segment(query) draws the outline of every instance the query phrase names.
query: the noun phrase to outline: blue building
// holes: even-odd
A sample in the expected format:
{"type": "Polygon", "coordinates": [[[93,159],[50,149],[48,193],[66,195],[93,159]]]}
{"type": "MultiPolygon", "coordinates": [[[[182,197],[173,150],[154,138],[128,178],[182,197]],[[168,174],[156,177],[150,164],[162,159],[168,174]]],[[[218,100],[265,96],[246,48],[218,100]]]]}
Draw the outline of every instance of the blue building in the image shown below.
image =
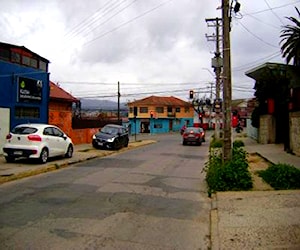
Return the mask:
{"type": "Polygon", "coordinates": [[[49,92],[50,90],[49,85],[48,60],[31,51],[25,47],[0,42],[0,149],[7,134],[11,128],[18,124],[31,122],[32,123],[48,123],[48,112],[49,92]]]}
{"type": "Polygon", "coordinates": [[[128,103],[129,111],[128,117],[129,121],[130,133],[133,134],[147,133],[156,134],[181,131],[180,130],[183,125],[189,126],[193,126],[194,110],[192,104],[172,96],[168,97],[156,96],[151,96],[143,99],[137,100],[133,102],[128,103]]]}

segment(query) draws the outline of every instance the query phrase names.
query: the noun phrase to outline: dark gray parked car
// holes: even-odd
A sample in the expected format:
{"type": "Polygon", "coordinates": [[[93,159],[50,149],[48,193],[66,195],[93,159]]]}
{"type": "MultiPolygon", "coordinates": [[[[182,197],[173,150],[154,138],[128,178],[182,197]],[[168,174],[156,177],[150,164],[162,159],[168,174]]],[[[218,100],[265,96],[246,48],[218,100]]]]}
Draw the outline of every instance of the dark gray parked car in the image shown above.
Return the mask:
{"type": "Polygon", "coordinates": [[[113,149],[118,149],[123,147],[127,147],[129,142],[129,138],[127,129],[122,126],[113,124],[108,124],[99,130],[99,132],[94,135],[93,136],[92,144],[94,148],[113,149]]]}

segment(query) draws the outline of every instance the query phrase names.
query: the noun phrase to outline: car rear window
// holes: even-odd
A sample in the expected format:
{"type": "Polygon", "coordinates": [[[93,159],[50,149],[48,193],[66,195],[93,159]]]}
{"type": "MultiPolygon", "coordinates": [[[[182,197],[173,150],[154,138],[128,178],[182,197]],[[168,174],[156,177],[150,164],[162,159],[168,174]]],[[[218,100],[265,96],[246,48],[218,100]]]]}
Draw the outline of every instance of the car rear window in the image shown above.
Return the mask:
{"type": "Polygon", "coordinates": [[[196,132],[200,132],[199,128],[188,127],[187,129],[186,127],[186,132],[192,132],[190,131],[196,132]]]}
{"type": "Polygon", "coordinates": [[[23,135],[28,134],[32,134],[36,132],[37,130],[36,128],[30,127],[17,127],[13,128],[11,132],[14,134],[22,134],[20,135],[25,134],[23,135]]]}

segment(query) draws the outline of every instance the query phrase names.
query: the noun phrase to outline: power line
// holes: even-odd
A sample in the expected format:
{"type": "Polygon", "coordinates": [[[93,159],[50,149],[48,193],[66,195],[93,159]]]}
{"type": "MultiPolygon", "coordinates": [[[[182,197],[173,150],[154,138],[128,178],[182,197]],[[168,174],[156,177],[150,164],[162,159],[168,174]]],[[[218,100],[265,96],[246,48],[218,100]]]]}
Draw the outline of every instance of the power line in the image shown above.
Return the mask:
{"type": "MultiPolygon", "coordinates": [[[[120,82],[122,86],[123,85],[150,85],[148,86],[155,85],[164,85],[162,86],[169,85],[182,85],[197,84],[206,83],[209,81],[191,81],[187,82],[147,82],[142,82],[138,83],[132,82],[120,82]]],[[[115,86],[118,84],[115,82],[94,82],[76,81],[58,81],[59,84],[77,84],[96,85],[111,85],[115,86]]]]}
{"type": "Polygon", "coordinates": [[[255,66],[258,62],[267,60],[271,59],[280,55],[282,53],[279,51],[276,52],[271,54],[267,56],[256,60],[245,64],[238,67],[233,68],[232,70],[236,72],[239,71],[241,71],[247,69],[251,66],[255,66]]]}
{"type": "Polygon", "coordinates": [[[91,40],[84,43],[83,46],[88,45],[88,44],[93,42],[113,32],[130,23],[148,14],[161,7],[169,2],[173,1],[174,0],[170,0],[166,1],[143,13],[123,23],[108,31],[104,32],[98,36],[91,40]]]}
{"type": "MultiPolygon", "coordinates": [[[[114,5],[120,0],[116,0],[118,1],[111,3],[111,1],[109,1],[105,4],[96,10],[97,11],[93,13],[95,14],[90,15],[78,24],[65,34],[65,37],[71,36],[71,37],[75,36],[81,32],[85,27],[90,25],[94,18],[94,21],[98,19],[98,15],[99,15],[102,13],[99,11],[103,10],[103,13],[101,17],[100,18],[104,17],[109,11],[109,9],[115,7],[114,5]],[[106,13],[104,12],[107,10],[108,10],[106,13]],[[106,6],[109,5],[110,3],[110,6],[106,6]]],[[[121,3],[128,1],[126,0],[121,3]]],[[[119,4],[120,6],[120,3],[119,4]]]]}
{"type": "Polygon", "coordinates": [[[275,16],[277,17],[280,22],[284,25],[284,23],[280,17],[275,13],[269,4],[267,0],[264,0],[264,1],[268,7],[274,15],[275,16]]]}
{"type": "Polygon", "coordinates": [[[244,12],[245,14],[242,15],[245,16],[245,15],[250,17],[258,21],[259,21],[260,24],[264,24],[278,30],[280,30],[280,27],[274,25],[266,22],[263,20],[258,18],[251,14],[247,14],[244,12]]]}
{"type": "Polygon", "coordinates": [[[243,23],[239,21],[239,24],[249,33],[257,39],[267,45],[275,48],[278,48],[278,46],[276,46],[268,42],[267,42],[255,34],[251,31],[244,25],[243,24],[243,23]]]}
{"type": "MultiPolygon", "coordinates": [[[[300,2],[300,0],[290,3],[279,6],[274,7],[272,8],[273,10],[276,9],[283,8],[287,6],[295,4],[300,2]]],[[[261,13],[268,11],[270,11],[270,9],[266,9],[262,10],[254,12],[247,14],[245,15],[253,15],[261,13]]]]}

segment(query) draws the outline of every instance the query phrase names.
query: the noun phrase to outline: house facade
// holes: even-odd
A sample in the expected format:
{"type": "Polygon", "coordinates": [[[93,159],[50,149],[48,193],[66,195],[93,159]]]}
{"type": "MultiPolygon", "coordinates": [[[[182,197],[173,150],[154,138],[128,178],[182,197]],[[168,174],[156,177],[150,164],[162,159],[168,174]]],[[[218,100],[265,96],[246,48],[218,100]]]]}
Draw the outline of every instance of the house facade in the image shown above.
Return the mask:
{"type": "Polygon", "coordinates": [[[49,77],[48,68],[49,60],[46,59],[24,47],[0,42],[0,85],[1,89],[0,94],[0,150],[1,150],[7,134],[15,126],[22,123],[48,123],[48,117],[49,85],[49,77]]]}
{"type": "Polygon", "coordinates": [[[128,125],[130,133],[132,134],[149,133],[153,134],[166,133],[174,131],[179,131],[182,125],[193,126],[194,110],[192,104],[175,97],[150,96],[143,99],[137,100],[133,102],[128,103],[129,112],[128,115],[129,125],[128,125]]]}
{"type": "Polygon", "coordinates": [[[270,143],[284,143],[284,150],[292,152],[297,155],[300,155],[300,133],[299,129],[300,119],[300,72],[299,67],[284,64],[272,63],[267,62],[246,72],[245,74],[255,80],[256,98],[257,96],[258,106],[256,110],[259,115],[258,138],[258,142],[263,144],[270,143]]]}

